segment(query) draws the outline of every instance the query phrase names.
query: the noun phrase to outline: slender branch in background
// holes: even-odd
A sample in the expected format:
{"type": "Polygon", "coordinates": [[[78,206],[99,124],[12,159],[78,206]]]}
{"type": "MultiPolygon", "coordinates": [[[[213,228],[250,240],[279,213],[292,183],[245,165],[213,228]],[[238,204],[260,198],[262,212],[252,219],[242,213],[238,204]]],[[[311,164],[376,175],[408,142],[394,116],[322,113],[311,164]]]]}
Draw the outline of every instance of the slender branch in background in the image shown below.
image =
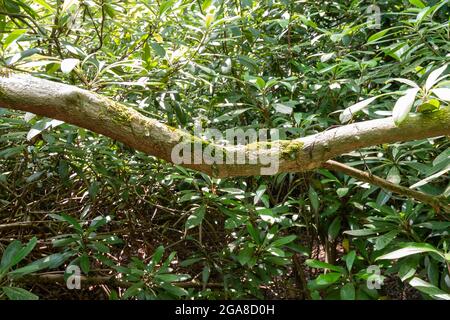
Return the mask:
{"type": "Polygon", "coordinates": [[[11,18],[15,18],[20,20],[24,23],[37,34],[36,30],[34,29],[32,25],[29,25],[31,24],[26,21],[28,20],[34,25],[42,36],[46,37],[46,33],[44,29],[31,17],[27,15],[16,13],[7,12],[3,11],[0,11],[0,15],[5,15],[10,17],[11,18]]]}
{"type": "Polygon", "coordinates": [[[88,5],[85,4],[85,8],[88,15],[94,26],[94,29],[96,33],[99,40],[99,45],[90,52],[93,53],[98,51],[102,48],[103,44],[103,37],[105,20],[106,16],[105,15],[105,8],[103,0],[101,3],[101,16],[102,14],[100,25],[100,30],[95,22],[94,18],[91,13],[88,5]]]}
{"type": "MultiPolygon", "coordinates": [[[[128,288],[134,284],[132,283],[116,279],[114,276],[92,276],[88,277],[84,276],[80,276],[80,280],[81,284],[86,285],[110,285],[114,287],[128,288]]],[[[66,280],[64,278],[64,274],[58,273],[45,273],[41,274],[30,274],[22,277],[15,280],[16,282],[31,283],[53,283],[66,284],[66,280]]],[[[214,289],[223,289],[223,283],[208,283],[204,284],[200,282],[196,281],[187,281],[183,282],[174,283],[177,287],[186,288],[202,288],[204,287],[214,289]]]]}
{"type": "Polygon", "coordinates": [[[324,168],[344,173],[359,180],[375,185],[383,189],[405,196],[410,197],[430,205],[438,211],[441,207],[445,212],[450,213],[450,206],[444,197],[431,195],[392,183],[386,180],[368,173],[346,165],[333,160],[328,160],[321,166],[324,168]]]}

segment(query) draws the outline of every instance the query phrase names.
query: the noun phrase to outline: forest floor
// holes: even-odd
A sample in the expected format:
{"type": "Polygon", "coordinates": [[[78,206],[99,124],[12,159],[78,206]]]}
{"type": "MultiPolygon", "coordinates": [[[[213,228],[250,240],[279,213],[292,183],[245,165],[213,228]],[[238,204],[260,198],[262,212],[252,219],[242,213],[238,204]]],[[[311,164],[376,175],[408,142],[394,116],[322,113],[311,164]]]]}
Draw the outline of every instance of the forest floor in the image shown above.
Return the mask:
{"type": "MultiPolygon", "coordinates": [[[[113,248],[108,255],[118,264],[125,265],[129,262],[131,257],[138,257],[145,261],[149,260],[155,249],[161,244],[172,251],[176,251],[179,262],[187,259],[197,250],[192,241],[183,240],[183,235],[174,231],[179,217],[175,215],[161,215],[160,219],[148,215],[149,210],[134,210],[131,205],[127,210],[119,210],[113,223],[107,226],[103,232],[119,236],[126,244],[118,249],[113,248]]],[[[51,238],[55,236],[73,232],[69,227],[49,218],[43,218],[47,212],[46,206],[39,208],[34,208],[25,215],[19,214],[20,207],[16,208],[15,213],[5,209],[0,215],[0,247],[6,247],[12,239],[18,239],[25,243],[34,236],[39,237],[38,245],[27,258],[29,262],[39,259],[43,256],[57,252],[51,245],[51,238]]],[[[100,266],[91,266],[90,284],[82,283],[81,290],[69,290],[62,279],[63,271],[40,272],[39,276],[30,278],[21,284],[25,288],[30,289],[42,299],[51,300],[57,299],[74,300],[98,299],[103,300],[108,299],[111,289],[124,291],[124,288],[115,288],[108,283],[102,283],[101,279],[111,276],[111,270],[100,269],[100,266]],[[48,278],[56,276],[57,281],[48,278]]],[[[296,261],[287,273],[282,276],[275,278],[272,285],[262,288],[266,299],[304,299],[306,295],[304,287],[307,281],[317,276],[317,270],[310,268],[304,264],[305,256],[297,254],[296,261]]],[[[413,288],[401,282],[398,278],[388,275],[381,290],[384,299],[393,300],[410,300],[421,299],[420,294],[413,288]]],[[[210,253],[218,251],[222,246],[221,237],[226,237],[226,233],[221,234],[220,230],[203,233],[203,249],[210,253]]],[[[202,267],[193,265],[186,268],[175,267],[177,272],[190,274],[195,280],[201,277],[202,267]]],[[[72,203],[68,201],[57,211],[72,212],[77,216],[82,207],[78,201],[72,203]]],[[[325,260],[325,254],[321,245],[312,251],[315,259],[325,260]]],[[[208,283],[221,283],[221,275],[212,273],[208,283]]],[[[342,248],[337,247],[338,256],[343,254],[342,248]]],[[[303,237],[302,241],[306,244],[312,240],[303,237]]],[[[101,212],[107,212],[114,208],[102,208],[101,212]]],[[[221,290],[219,287],[211,290],[221,290]]]]}

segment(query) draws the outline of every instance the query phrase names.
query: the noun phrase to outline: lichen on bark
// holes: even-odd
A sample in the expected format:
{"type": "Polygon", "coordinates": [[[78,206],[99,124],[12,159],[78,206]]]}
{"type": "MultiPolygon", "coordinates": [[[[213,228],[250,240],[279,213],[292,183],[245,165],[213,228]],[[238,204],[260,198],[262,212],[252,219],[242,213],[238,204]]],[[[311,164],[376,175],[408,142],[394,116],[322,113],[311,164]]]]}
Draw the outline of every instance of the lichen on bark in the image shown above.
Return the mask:
{"type": "Polygon", "coordinates": [[[300,151],[304,145],[304,143],[300,141],[296,140],[293,141],[281,141],[280,144],[280,155],[281,159],[286,159],[284,160],[292,159],[290,160],[296,159],[299,150],[300,151]]]}

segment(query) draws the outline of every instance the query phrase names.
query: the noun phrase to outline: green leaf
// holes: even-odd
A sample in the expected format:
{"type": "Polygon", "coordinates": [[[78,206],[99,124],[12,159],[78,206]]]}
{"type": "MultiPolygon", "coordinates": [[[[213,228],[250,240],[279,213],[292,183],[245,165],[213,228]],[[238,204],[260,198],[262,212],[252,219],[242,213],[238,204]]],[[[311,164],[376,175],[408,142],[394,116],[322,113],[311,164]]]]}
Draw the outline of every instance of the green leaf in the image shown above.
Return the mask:
{"type": "Polygon", "coordinates": [[[248,76],[244,76],[244,78],[245,80],[253,85],[260,90],[262,90],[265,88],[266,84],[266,82],[260,77],[248,76]]]}
{"type": "Polygon", "coordinates": [[[258,77],[257,76],[256,82],[256,86],[261,90],[265,88],[266,83],[262,78],[258,77]]]}
{"type": "Polygon", "coordinates": [[[358,229],[354,230],[348,230],[343,232],[344,234],[348,234],[354,236],[366,236],[376,234],[380,232],[378,229],[358,229]]]}
{"type": "Polygon", "coordinates": [[[426,222],[414,225],[414,227],[422,228],[426,228],[432,230],[444,230],[449,228],[450,230],[450,222],[436,221],[428,221],[426,222]]]}
{"type": "Polygon", "coordinates": [[[394,78],[388,81],[396,81],[409,85],[410,87],[419,89],[419,86],[414,82],[410,80],[402,78],[394,78]]]}
{"type": "Polygon", "coordinates": [[[424,3],[420,0],[409,0],[410,3],[415,6],[419,8],[421,8],[421,9],[426,7],[424,3]]]}
{"type": "Polygon", "coordinates": [[[338,281],[341,277],[341,273],[340,273],[330,272],[332,273],[323,274],[319,275],[314,281],[317,285],[321,286],[326,285],[330,285],[338,281]]]}
{"type": "Polygon", "coordinates": [[[82,254],[79,259],[80,263],[81,270],[86,274],[88,274],[90,270],[90,265],[89,258],[87,254],[82,254]]]}
{"type": "Polygon", "coordinates": [[[286,255],[286,254],[282,249],[274,247],[269,247],[268,249],[267,247],[267,252],[268,252],[272,255],[279,257],[285,257],[286,255]]]}
{"type": "Polygon", "coordinates": [[[355,288],[353,284],[354,283],[346,283],[340,290],[340,294],[341,300],[355,300],[355,288]]]}
{"type": "Polygon", "coordinates": [[[52,244],[55,248],[59,247],[63,247],[75,242],[81,239],[80,238],[78,235],[72,235],[67,237],[65,236],[62,238],[56,238],[52,239],[52,244]]]}
{"type": "Polygon", "coordinates": [[[439,269],[438,263],[435,260],[429,259],[429,261],[427,265],[426,264],[427,275],[428,279],[432,285],[437,286],[439,285],[440,274],[439,269]]]}
{"type": "Polygon", "coordinates": [[[157,274],[156,276],[155,274],[155,279],[159,280],[163,282],[175,282],[184,281],[190,278],[190,276],[188,275],[167,274],[157,274]]]}
{"type": "Polygon", "coordinates": [[[295,240],[296,239],[296,235],[290,235],[285,237],[284,237],[276,240],[271,243],[271,246],[275,247],[279,247],[289,243],[295,240]]]}
{"type": "Polygon", "coordinates": [[[424,179],[410,186],[410,189],[414,189],[427,184],[434,180],[450,171],[450,165],[447,166],[447,167],[440,171],[432,175],[431,175],[424,179]]]}
{"type": "Polygon", "coordinates": [[[218,117],[213,121],[217,122],[220,122],[227,121],[231,120],[245,112],[251,109],[249,108],[243,108],[245,109],[241,109],[233,110],[222,115],[218,117]]]}
{"type": "Polygon", "coordinates": [[[239,60],[240,64],[246,67],[250,70],[256,72],[258,69],[258,63],[253,59],[247,56],[243,56],[239,55],[238,58],[238,62],[239,60]]]}
{"type": "Polygon", "coordinates": [[[447,293],[427,282],[416,277],[415,277],[409,281],[409,284],[416,289],[430,296],[435,299],[440,300],[450,300],[450,294],[447,293]]]}
{"type": "Polygon", "coordinates": [[[315,212],[317,212],[319,208],[319,198],[317,193],[312,186],[310,186],[308,194],[309,194],[309,199],[313,208],[315,212]]]}
{"type": "Polygon", "coordinates": [[[344,110],[341,114],[339,118],[341,123],[344,123],[350,121],[356,113],[367,107],[370,104],[378,98],[378,95],[377,97],[373,97],[359,102],[350,106],[344,110]]]}
{"type": "Polygon", "coordinates": [[[252,257],[254,249],[251,247],[245,247],[244,249],[240,251],[237,257],[237,259],[241,265],[244,265],[248,263],[252,257]]]}
{"type": "Polygon", "coordinates": [[[13,31],[9,33],[9,34],[3,41],[3,47],[5,50],[13,43],[18,40],[21,36],[27,32],[27,30],[25,29],[17,29],[13,31]]]}
{"type": "Polygon", "coordinates": [[[160,262],[163,256],[164,252],[165,251],[164,246],[160,245],[155,251],[152,256],[152,258],[149,264],[149,267],[152,268],[160,262]]]}
{"type": "Polygon", "coordinates": [[[345,274],[345,271],[343,267],[337,266],[324,262],[317,260],[311,259],[307,259],[305,262],[306,265],[312,268],[323,269],[327,269],[338,272],[344,274],[345,274]]]}
{"type": "Polygon", "coordinates": [[[109,253],[110,251],[109,247],[105,244],[103,242],[97,241],[93,241],[95,242],[91,242],[88,246],[93,249],[101,253],[109,253]]]}
{"type": "Polygon", "coordinates": [[[207,13],[205,16],[205,24],[206,28],[209,28],[214,21],[215,17],[215,14],[211,13],[207,13]]]}
{"type": "Polygon", "coordinates": [[[205,214],[205,207],[206,206],[202,205],[195,210],[194,213],[189,216],[185,224],[185,228],[189,230],[190,229],[200,225],[202,222],[204,218],[205,214]]]}
{"type": "Polygon", "coordinates": [[[374,248],[376,250],[381,250],[385,248],[391,241],[395,239],[400,232],[399,230],[392,230],[383,235],[378,237],[376,240],[374,248]]]}
{"type": "Polygon", "coordinates": [[[210,275],[210,270],[211,272],[209,265],[205,265],[202,271],[202,284],[206,285],[208,282],[210,275]]]}
{"type": "Polygon", "coordinates": [[[168,257],[161,266],[162,267],[158,270],[161,272],[167,272],[165,271],[169,268],[168,267],[173,260],[176,255],[176,252],[171,252],[168,257]]]}
{"type": "Polygon", "coordinates": [[[385,29],[383,30],[382,30],[376,33],[369,37],[368,42],[369,45],[370,43],[374,42],[380,38],[382,38],[389,30],[390,29],[385,29]]]}
{"type": "Polygon", "coordinates": [[[328,230],[328,237],[330,241],[333,241],[339,234],[339,232],[341,228],[341,224],[342,218],[340,217],[336,217],[332,222],[329,227],[328,230]]]}
{"type": "Polygon", "coordinates": [[[96,230],[102,226],[106,225],[107,223],[111,221],[111,216],[96,216],[91,222],[89,226],[89,230],[91,231],[95,231],[96,230]]]}
{"type": "Polygon", "coordinates": [[[69,165],[68,161],[62,159],[59,161],[58,172],[60,176],[61,180],[66,181],[68,180],[69,170],[69,165]]]}
{"type": "Polygon", "coordinates": [[[450,102],[450,88],[434,88],[436,89],[432,89],[431,92],[436,95],[439,99],[445,101],[450,102]]]}
{"type": "Polygon", "coordinates": [[[143,48],[142,53],[142,58],[145,62],[150,63],[151,58],[151,54],[149,45],[147,41],[146,41],[143,48]]]}
{"type": "Polygon", "coordinates": [[[126,290],[122,297],[124,300],[135,296],[140,292],[142,291],[142,287],[144,287],[144,282],[140,281],[134,284],[126,290]]]}
{"type": "Polygon", "coordinates": [[[63,4],[62,11],[62,13],[64,13],[69,10],[72,6],[78,3],[78,0],[65,0],[63,4]]]}
{"type": "Polygon", "coordinates": [[[67,222],[79,233],[83,233],[83,229],[79,223],[76,219],[68,215],[64,214],[59,215],[55,214],[49,214],[49,216],[57,220],[67,222]]]}
{"type": "Polygon", "coordinates": [[[426,18],[434,11],[435,11],[436,7],[434,6],[430,7],[426,7],[424,8],[417,14],[415,22],[417,24],[423,23],[421,22],[426,18]]]}
{"type": "Polygon", "coordinates": [[[204,260],[204,258],[192,258],[184,260],[180,263],[180,266],[185,267],[191,266],[192,265],[200,261],[204,260]]]}
{"type": "Polygon", "coordinates": [[[291,114],[293,110],[293,107],[285,104],[280,103],[276,103],[275,105],[274,103],[274,108],[276,112],[283,114],[291,114]]]}
{"type": "Polygon", "coordinates": [[[166,54],[166,52],[164,48],[159,44],[155,42],[153,42],[149,44],[155,52],[159,57],[164,58],[166,54]]]}
{"type": "Polygon", "coordinates": [[[17,252],[14,256],[11,261],[11,266],[13,266],[17,264],[27,256],[34,248],[37,243],[37,239],[38,238],[34,237],[28,242],[29,243],[19,250],[17,252]]]}
{"type": "Polygon", "coordinates": [[[417,111],[421,113],[429,113],[438,110],[440,106],[440,101],[436,99],[430,99],[418,106],[417,111]]]}
{"type": "Polygon", "coordinates": [[[24,289],[15,287],[2,287],[3,292],[7,295],[9,299],[14,300],[38,300],[39,298],[38,296],[24,289]]]}
{"type": "Polygon", "coordinates": [[[401,178],[399,169],[395,166],[391,167],[388,173],[386,180],[394,184],[398,184],[401,182],[401,178]]]}
{"type": "Polygon", "coordinates": [[[202,10],[205,11],[208,9],[212,2],[212,0],[204,0],[201,6],[202,10]]]}
{"type": "MultiPolygon", "coordinates": [[[[416,259],[412,259],[408,258],[401,263],[399,268],[398,275],[402,282],[410,278],[415,275],[418,262],[416,259]]],[[[415,257],[410,257],[413,258],[415,257]]]]}
{"type": "Polygon", "coordinates": [[[188,293],[185,289],[166,283],[164,283],[161,287],[168,292],[173,295],[177,297],[180,297],[188,295],[188,293]]]}
{"type": "Polygon", "coordinates": [[[445,65],[440,68],[437,69],[432,72],[431,72],[426,81],[425,87],[426,91],[429,91],[436,83],[443,72],[447,69],[447,65],[445,65]]]}
{"type": "Polygon", "coordinates": [[[28,184],[29,183],[36,181],[42,176],[44,172],[42,171],[38,172],[36,172],[34,173],[25,180],[28,184]]]}
{"type": "Polygon", "coordinates": [[[165,1],[162,1],[159,8],[159,15],[162,16],[174,5],[175,1],[176,0],[169,0],[165,1]]]}
{"type": "Polygon", "coordinates": [[[55,128],[60,125],[64,123],[63,121],[45,118],[36,122],[27,134],[27,140],[31,140],[35,137],[40,134],[45,130],[49,128],[55,128]]]}
{"type": "Polygon", "coordinates": [[[15,279],[19,278],[27,274],[34,273],[45,268],[47,266],[42,266],[42,262],[36,263],[34,262],[22,268],[19,268],[7,274],[10,276],[15,279]]]}
{"type": "Polygon", "coordinates": [[[67,74],[71,72],[80,62],[80,60],[79,59],[75,59],[71,58],[69,59],[64,59],[61,63],[61,70],[62,72],[67,74]]]}
{"type": "Polygon", "coordinates": [[[376,258],[376,260],[387,260],[398,259],[407,256],[420,253],[430,252],[435,253],[441,257],[444,258],[444,254],[442,253],[432,246],[428,244],[424,243],[411,243],[403,248],[389,253],[376,258]]]}
{"type": "Polygon", "coordinates": [[[336,192],[339,197],[340,198],[341,198],[348,194],[349,190],[349,188],[347,187],[343,188],[338,188],[336,191],[336,192]]]}
{"type": "MultiPolygon", "coordinates": [[[[271,264],[282,266],[286,266],[290,264],[291,262],[291,260],[285,257],[275,256],[271,255],[273,256],[265,256],[264,258],[264,262],[271,264]]],[[[252,260],[247,264],[251,267],[255,265],[256,263],[256,257],[252,257],[252,260]]]]}
{"type": "Polygon", "coordinates": [[[255,228],[251,222],[248,222],[247,225],[247,230],[251,236],[254,241],[258,244],[262,243],[261,242],[259,231],[255,228]]]}
{"type": "Polygon", "coordinates": [[[420,89],[414,88],[407,90],[405,95],[398,99],[394,107],[393,112],[393,118],[396,125],[398,125],[402,123],[406,118],[412,107],[415,101],[416,96],[419,90],[420,89]]]}
{"type": "Polygon", "coordinates": [[[1,270],[5,270],[11,267],[13,258],[21,248],[22,246],[21,242],[18,240],[14,240],[14,241],[10,243],[3,253],[2,260],[1,258],[0,268],[1,270]]]}
{"type": "Polygon", "coordinates": [[[303,24],[314,29],[318,28],[317,24],[309,18],[304,15],[299,15],[299,17],[303,24]]]}
{"type": "Polygon", "coordinates": [[[37,260],[24,267],[20,268],[8,273],[8,275],[15,279],[23,276],[27,274],[34,273],[43,269],[50,268],[54,268],[58,267],[74,254],[68,253],[56,253],[43,258],[37,260]]]}
{"type": "Polygon", "coordinates": [[[34,1],[47,9],[52,12],[54,12],[54,11],[53,7],[48,4],[45,0],[34,0],[34,1]]]}
{"type": "Polygon", "coordinates": [[[19,146],[8,148],[5,149],[0,151],[0,158],[9,159],[7,158],[12,157],[22,152],[27,147],[24,145],[19,145],[19,146]]]}
{"type": "Polygon", "coordinates": [[[356,257],[356,252],[353,250],[352,250],[345,256],[345,260],[347,268],[348,271],[350,272],[352,268],[354,261],[356,257]]]}
{"type": "Polygon", "coordinates": [[[445,256],[444,255],[446,261],[449,262],[450,262],[450,253],[446,253],[445,256]]]}
{"type": "Polygon", "coordinates": [[[255,193],[254,202],[255,206],[258,203],[265,192],[267,188],[267,186],[265,185],[260,185],[256,191],[255,193]]]}

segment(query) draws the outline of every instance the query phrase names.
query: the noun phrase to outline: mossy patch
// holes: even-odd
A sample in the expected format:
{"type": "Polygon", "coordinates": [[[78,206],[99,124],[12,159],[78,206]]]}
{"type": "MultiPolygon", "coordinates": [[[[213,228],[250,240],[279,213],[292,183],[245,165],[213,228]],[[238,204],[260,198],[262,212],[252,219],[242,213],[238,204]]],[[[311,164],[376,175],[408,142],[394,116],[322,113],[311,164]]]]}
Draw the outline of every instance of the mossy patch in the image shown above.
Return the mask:
{"type": "Polygon", "coordinates": [[[252,151],[258,150],[271,149],[275,143],[266,141],[260,141],[262,142],[257,142],[251,143],[246,146],[247,150],[252,151]]]}
{"type": "Polygon", "coordinates": [[[299,141],[281,141],[280,144],[280,158],[286,160],[292,159],[290,160],[292,160],[296,158],[298,153],[302,148],[304,144],[303,142],[299,141]]]}
{"type": "Polygon", "coordinates": [[[450,106],[447,106],[436,110],[432,112],[426,113],[423,115],[424,117],[430,119],[434,121],[447,120],[450,118],[450,106]]]}
{"type": "Polygon", "coordinates": [[[265,150],[269,150],[273,148],[279,148],[280,152],[280,158],[287,160],[290,159],[296,159],[298,151],[302,149],[304,143],[300,141],[275,141],[271,142],[264,141],[252,143],[247,145],[247,151],[265,150]]]}
{"type": "Polygon", "coordinates": [[[126,107],[120,104],[113,101],[108,101],[106,108],[107,114],[115,123],[128,125],[132,120],[132,115],[129,109],[126,107]]]}
{"type": "Polygon", "coordinates": [[[0,68],[0,77],[7,78],[11,77],[13,73],[11,69],[5,68],[0,68]]]}
{"type": "Polygon", "coordinates": [[[405,121],[400,124],[399,127],[414,125],[417,125],[417,120],[419,120],[422,124],[427,126],[432,125],[437,126],[441,124],[447,125],[450,118],[450,106],[444,106],[434,111],[420,114],[420,118],[418,115],[412,117],[408,117],[405,121]]]}
{"type": "Polygon", "coordinates": [[[166,124],[165,125],[171,132],[175,132],[180,130],[176,128],[168,125],[166,124]]]}

